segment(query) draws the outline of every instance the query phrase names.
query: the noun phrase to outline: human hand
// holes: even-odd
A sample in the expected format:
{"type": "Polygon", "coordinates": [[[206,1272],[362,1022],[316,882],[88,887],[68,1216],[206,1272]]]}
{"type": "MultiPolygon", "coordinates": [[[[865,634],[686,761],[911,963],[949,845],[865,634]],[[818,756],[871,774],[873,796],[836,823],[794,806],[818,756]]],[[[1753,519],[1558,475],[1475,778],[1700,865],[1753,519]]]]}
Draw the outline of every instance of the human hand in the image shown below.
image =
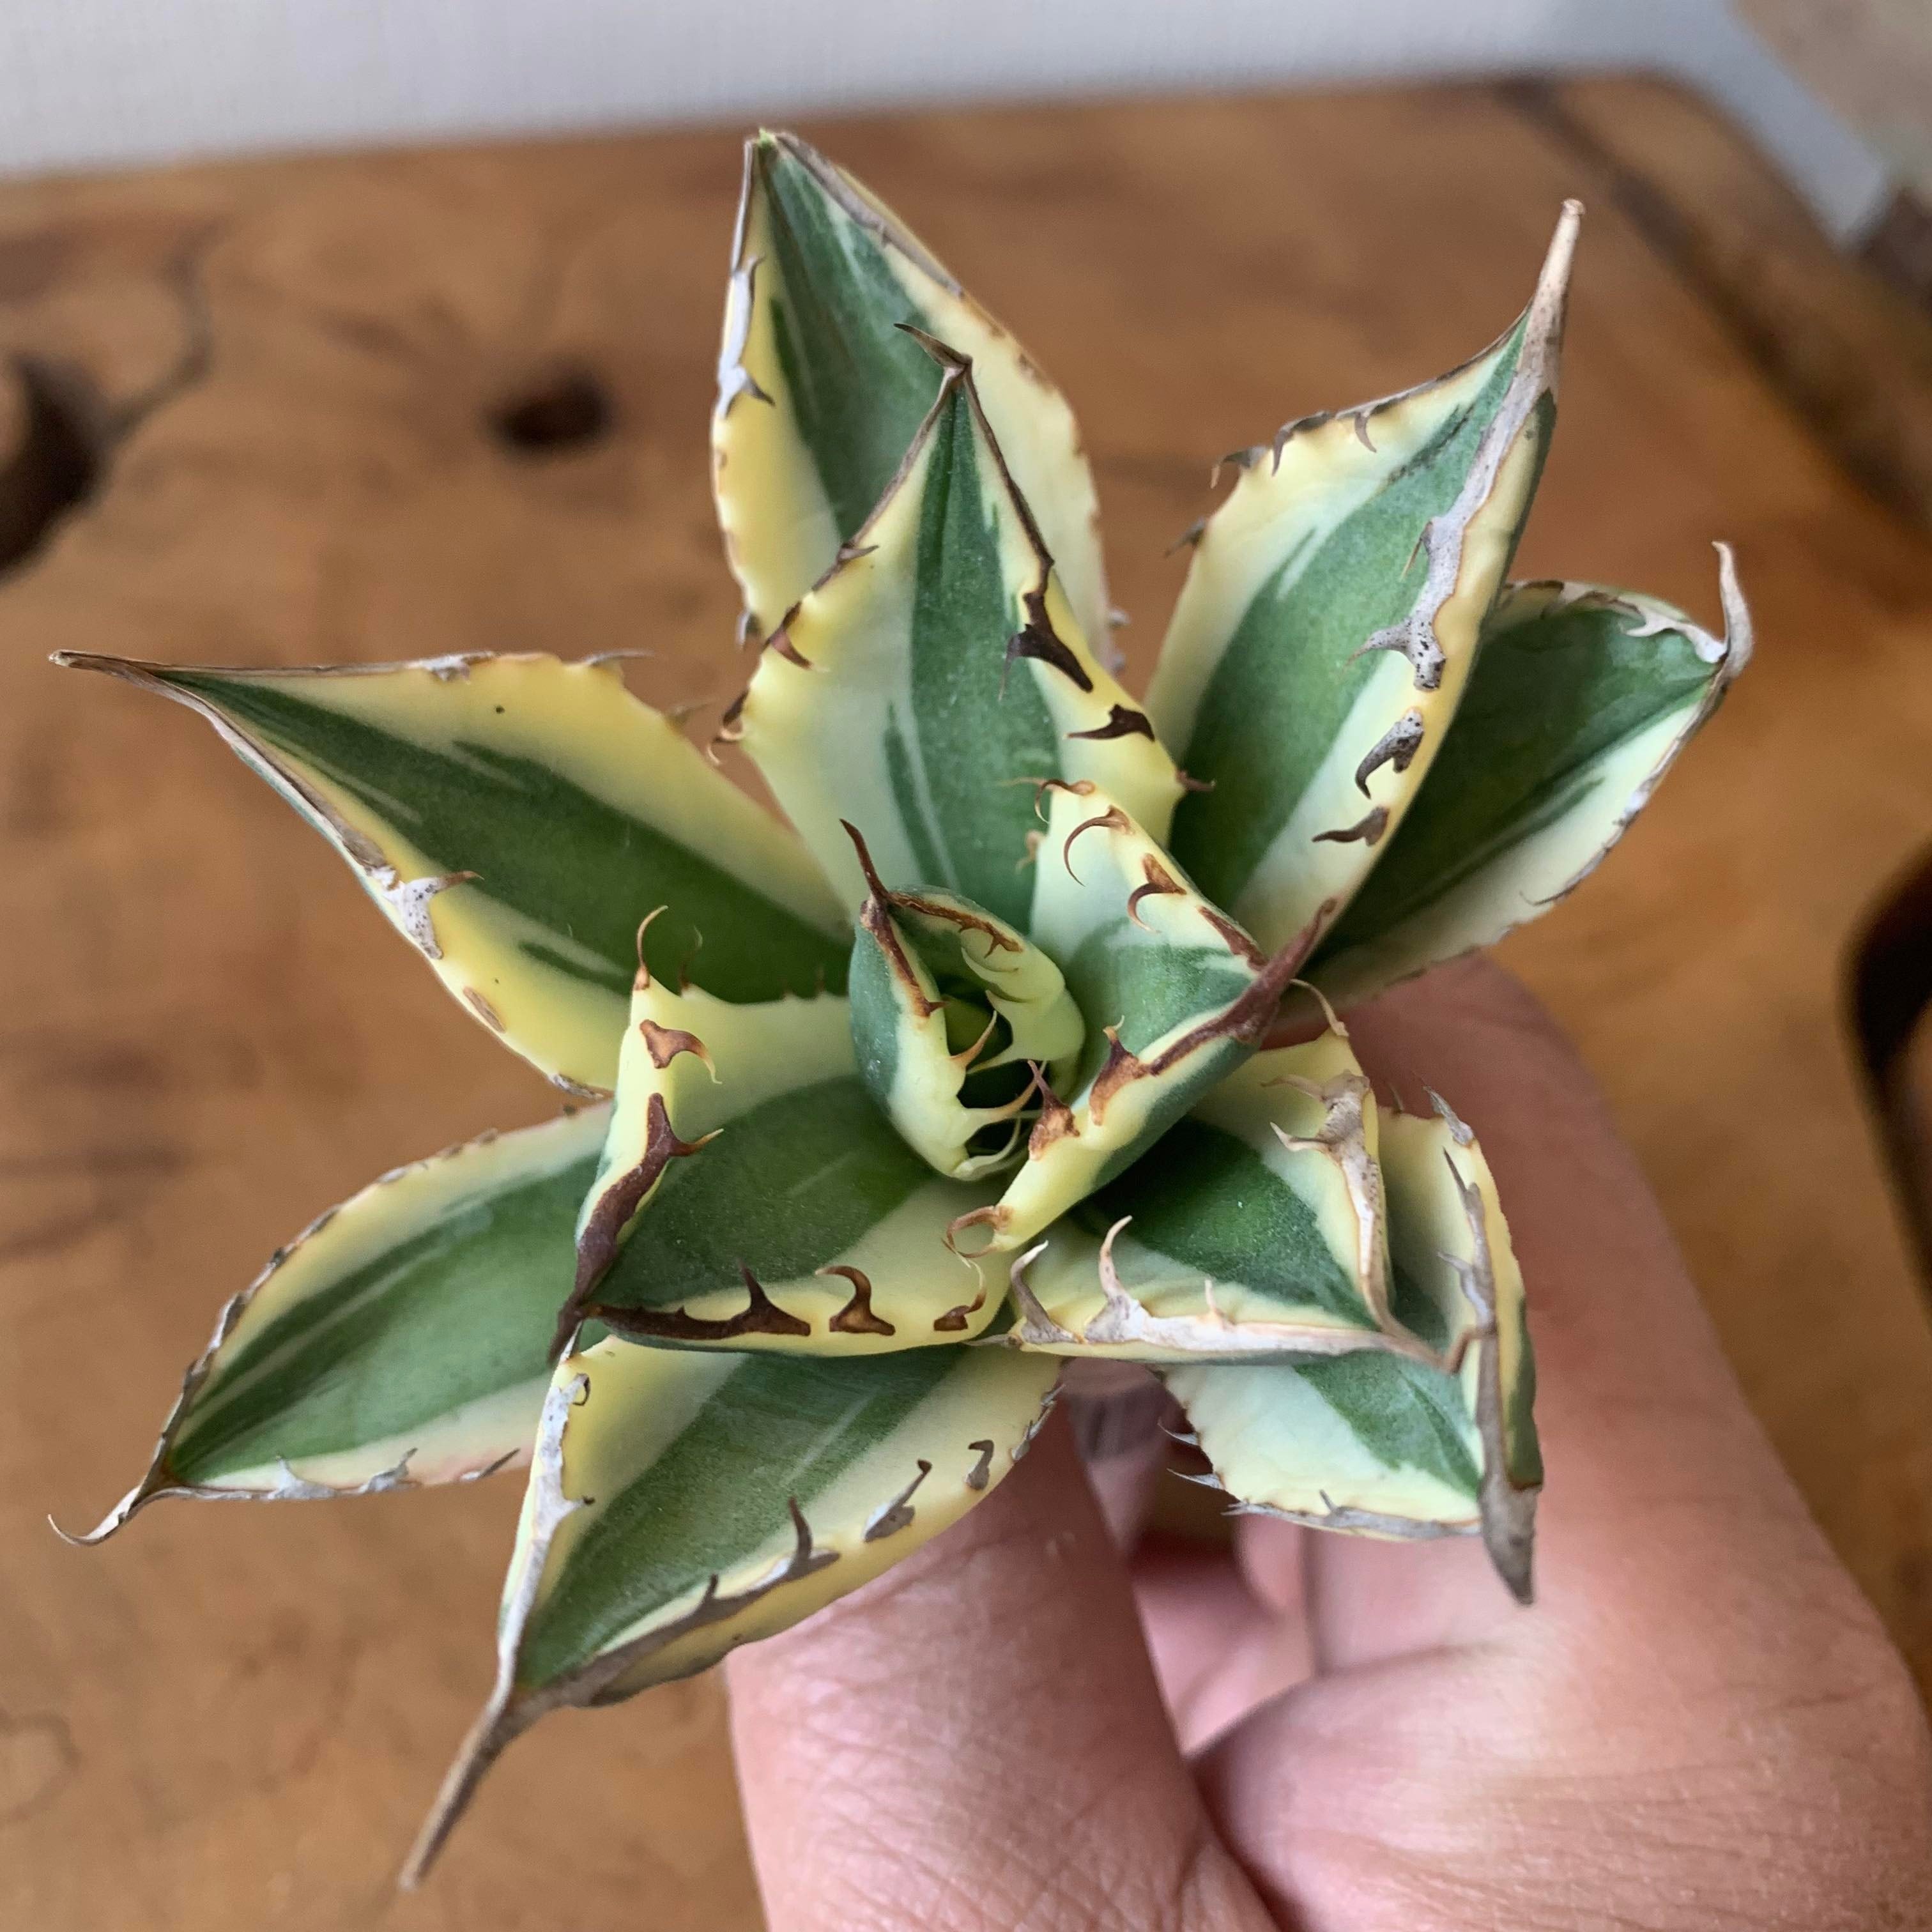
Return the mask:
{"type": "Polygon", "coordinates": [[[740,1774],[771,1932],[878,1928],[1390,1932],[1468,1928],[1895,1928],[1932,1926],[1932,1740],[1905,1670],[1745,1410],[1654,1201],[1573,1053],[1528,996],[1496,968],[1474,962],[1437,972],[1354,1016],[1351,1031],[1372,1074],[1447,1092],[1479,1132],[1497,1176],[1532,1298],[1548,1484],[1540,1514],[1535,1608],[1513,1604],[1474,1541],[1380,1544],[1241,1518],[1233,1556],[1144,1547],[1130,1568],[1107,1534],[1063,1425],[1048,1428],[1022,1468],[966,1521],[890,1574],[795,1630],[734,1656],[730,1666],[740,1774]]]}

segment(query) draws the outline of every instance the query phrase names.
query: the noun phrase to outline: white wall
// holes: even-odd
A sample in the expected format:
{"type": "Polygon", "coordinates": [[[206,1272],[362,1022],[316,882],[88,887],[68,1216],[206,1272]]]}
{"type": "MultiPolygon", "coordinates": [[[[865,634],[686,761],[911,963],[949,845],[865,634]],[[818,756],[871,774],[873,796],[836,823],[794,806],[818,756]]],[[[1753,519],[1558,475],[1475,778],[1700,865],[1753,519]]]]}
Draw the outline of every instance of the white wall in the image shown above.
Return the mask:
{"type": "Polygon", "coordinates": [[[1719,0],[0,0],[0,172],[88,168],[200,154],[812,111],[923,101],[1603,68],[1642,68],[1674,74],[1707,89],[1757,132],[1834,230],[1853,235],[1874,216],[1886,190],[1886,170],[1862,141],[1799,88],[1719,0]]]}

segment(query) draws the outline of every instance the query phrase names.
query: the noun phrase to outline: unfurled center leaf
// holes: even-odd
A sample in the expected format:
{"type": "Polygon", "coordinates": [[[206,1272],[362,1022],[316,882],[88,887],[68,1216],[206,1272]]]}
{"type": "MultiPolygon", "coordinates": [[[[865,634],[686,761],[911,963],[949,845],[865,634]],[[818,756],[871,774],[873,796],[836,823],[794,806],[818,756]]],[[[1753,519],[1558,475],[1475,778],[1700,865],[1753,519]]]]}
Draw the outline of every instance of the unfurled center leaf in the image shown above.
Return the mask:
{"type": "Polygon", "coordinates": [[[869,890],[843,826],[850,823],[866,838],[878,874],[891,890],[938,888],[959,894],[1023,933],[1029,931],[1034,896],[1033,789],[1048,778],[1100,782],[1160,838],[1182,788],[1148,719],[1096,659],[1062,591],[1030,509],[1018,494],[980,406],[969,365],[935,343],[944,370],[938,398],[889,490],[838,560],[769,641],[730,724],[849,908],[856,912],[869,890]]]}
{"type": "Polygon", "coordinates": [[[990,1250],[1017,1249],[1132,1163],[1208,1089],[1234,1070],[1258,1046],[1292,976],[1320,932],[1326,908],[1273,958],[1264,956],[1247,933],[1198,894],[1174,861],[1120,804],[1090,782],[1050,787],[1051,811],[1036,860],[1036,938],[1060,968],[1087,1025],[1079,1059],[1065,1092],[1047,1092],[1028,1138],[1027,1157],[998,1203],[964,1216],[959,1228],[984,1228],[990,1250]]]}
{"type": "Polygon", "coordinates": [[[1083,1043],[1084,1021],[1054,962],[1010,926],[958,896],[937,890],[893,894],[878,880],[862,839],[853,838],[871,889],[860,915],[849,980],[854,1042],[860,1071],[869,1092],[908,1142],[940,1173],[964,1179],[990,1171],[1015,1159],[1036,1090],[1072,1074],[1083,1043]]]}

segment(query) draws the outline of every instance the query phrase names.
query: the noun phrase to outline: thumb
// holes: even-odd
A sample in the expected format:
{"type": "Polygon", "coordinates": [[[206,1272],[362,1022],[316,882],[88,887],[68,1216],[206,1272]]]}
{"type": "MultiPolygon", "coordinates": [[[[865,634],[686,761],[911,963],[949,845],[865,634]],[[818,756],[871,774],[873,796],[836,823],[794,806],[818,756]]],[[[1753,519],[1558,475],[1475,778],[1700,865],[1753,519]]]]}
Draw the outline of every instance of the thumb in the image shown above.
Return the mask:
{"type": "Polygon", "coordinates": [[[730,1662],[734,1734],[747,1820],[771,1932],[878,1924],[1004,1932],[1019,1924],[1211,1925],[1219,1932],[1259,1932],[1274,1923],[1211,1830],[1162,1708],[1120,1560],[1090,1492],[1064,1420],[1054,1422],[1020,1468],[963,1522],[881,1579],[796,1629],[736,1654],[730,1662]]]}

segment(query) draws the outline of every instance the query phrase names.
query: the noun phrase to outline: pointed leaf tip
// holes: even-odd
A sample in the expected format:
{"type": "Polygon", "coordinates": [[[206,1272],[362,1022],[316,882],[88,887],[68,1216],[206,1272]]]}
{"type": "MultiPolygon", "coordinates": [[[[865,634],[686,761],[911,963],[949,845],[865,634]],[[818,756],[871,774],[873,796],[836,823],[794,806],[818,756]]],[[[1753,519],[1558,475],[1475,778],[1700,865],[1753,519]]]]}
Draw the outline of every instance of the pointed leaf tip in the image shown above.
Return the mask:
{"type": "Polygon", "coordinates": [[[1720,637],[1674,607],[1636,592],[1558,580],[1506,585],[1484,622],[1480,649],[1455,721],[1417,800],[1317,956],[1311,971],[1337,1002],[1352,1004],[1432,964],[1493,941],[1565,898],[1612,850],[1750,658],[1753,627],[1728,545],[1717,545],[1724,632],[1720,637]]]}
{"type": "Polygon", "coordinates": [[[1529,302],[1514,326],[1481,354],[1437,380],[1366,404],[1297,419],[1275,438],[1270,463],[1249,460],[1197,544],[1149,693],[1149,710],[1185,768],[1214,785],[1182,801],[1174,818],[1173,850],[1204,889],[1268,945],[1278,944],[1324,896],[1347,904],[1402,825],[1450,734],[1477,655],[1478,634],[1528,508],[1553,422],[1563,317],[1581,210],[1564,206],[1529,302]]]}
{"type": "Polygon", "coordinates": [[[468,1011],[568,1091],[596,1098],[611,1085],[640,914],[662,902],[672,913],[650,930],[662,969],[686,962],[699,982],[733,1000],[760,1000],[841,982],[848,940],[845,919],[806,850],[770,815],[710,764],[667,717],[633,697],[612,668],[532,653],[303,669],[170,666],[89,657],[74,662],[154,690],[192,709],[338,850],[368,893],[468,1011]]]}
{"type": "Polygon", "coordinates": [[[948,1526],[996,1485],[1021,1456],[1054,1384],[1057,1364],[968,1346],[914,1350],[862,1363],[639,1348],[611,1340],[561,1364],[547,1402],[500,1618],[496,1684],[447,1775],[403,1874],[405,1886],[419,1883],[496,1757],[514,1738],[549,1710],[618,1701],[652,1684],[706,1669],[740,1643],[775,1634],[870,1579],[948,1526]]]}
{"type": "MultiPolygon", "coordinates": [[[[1474,1139],[1459,1140],[1447,1119],[1384,1116],[1378,1162],[1394,1320],[1415,1346],[1402,1350],[1368,1345],[1389,1339],[1387,1328],[1323,1356],[1302,1351],[1247,1366],[1168,1359],[1158,1371],[1181,1402],[1218,1480],[1241,1508],[1326,1530],[1401,1539],[1480,1534],[1499,1576],[1519,1603],[1530,1600],[1535,1502],[1543,1476],[1532,1413],[1535,1379],[1525,1321],[1522,1282],[1489,1170],[1474,1139]]],[[[1144,1257],[1137,1261],[1143,1300],[1157,1291],[1144,1257]]]]}
{"type": "Polygon", "coordinates": [[[152,1502],[344,1498],[483,1477],[524,1453],[549,1376],[543,1348],[556,1304],[568,1287],[571,1227],[594,1165],[604,1112],[596,1108],[509,1133],[490,1134],[392,1172],[322,1216],[283,1248],[255,1281],[224,1306],[206,1347],[186,1371],[142,1479],[90,1533],[63,1538],[82,1545],[102,1542],[152,1502]]]}
{"type": "Polygon", "coordinates": [[[878,502],[933,398],[941,374],[932,358],[970,362],[1020,487],[1036,503],[1081,629],[1104,644],[1108,606],[1097,536],[1097,499],[1070,410],[1030,358],[883,202],[795,136],[770,132],[748,144],[713,421],[715,494],[729,560],[758,628],[769,634],[830,566],[878,502]],[[770,405],[754,408],[740,400],[755,394],[770,405]]]}
{"type": "Polygon", "coordinates": [[[902,321],[893,326],[918,344],[948,376],[970,376],[973,366],[971,357],[950,346],[935,335],[911,322],[902,321]]]}
{"type": "Polygon", "coordinates": [[[1712,545],[1719,559],[1719,595],[1725,630],[1723,642],[1723,677],[1726,684],[1735,679],[1749,663],[1755,650],[1754,622],[1737,572],[1734,550],[1729,542],[1718,539],[1712,545]]]}
{"type": "Polygon", "coordinates": [[[1181,790],[1171,758],[1094,654],[1063,589],[1048,543],[981,401],[975,370],[950,368],[884,496],[831,569],[785,616],[788,652],[764,651],[736,714],[740,741],[854,912],[868,890],[843,825],[861,826],[878,877],[889,890],[940,889],[957,893],[1024,934],[1036,885],[1026,862],[1034,813],[1022,788],[1045,779],[1102,782],[1160,837],[1181,790]]]}

